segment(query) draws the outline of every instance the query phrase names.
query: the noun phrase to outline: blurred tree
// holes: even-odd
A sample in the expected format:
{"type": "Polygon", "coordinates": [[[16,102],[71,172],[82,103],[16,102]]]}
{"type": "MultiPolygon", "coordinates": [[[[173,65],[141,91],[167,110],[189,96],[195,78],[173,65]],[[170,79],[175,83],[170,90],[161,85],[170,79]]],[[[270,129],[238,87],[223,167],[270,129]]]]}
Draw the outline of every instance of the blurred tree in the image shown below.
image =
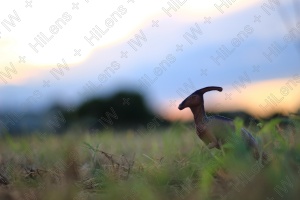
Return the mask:
{"type": "Polygon", "coordinates": [[[85,102],[78,107],[74,112],[70,113],[65,113],[68,122],[68,126],[79,124],[84,127],[92,129],[111,128],[129,128],[137,127],[148,122],[152,119],[155,114],[147,107],[144,98],[140,94],[133,92],[122,91],[108,98],[97,98],[91,99],[85,102]]]}

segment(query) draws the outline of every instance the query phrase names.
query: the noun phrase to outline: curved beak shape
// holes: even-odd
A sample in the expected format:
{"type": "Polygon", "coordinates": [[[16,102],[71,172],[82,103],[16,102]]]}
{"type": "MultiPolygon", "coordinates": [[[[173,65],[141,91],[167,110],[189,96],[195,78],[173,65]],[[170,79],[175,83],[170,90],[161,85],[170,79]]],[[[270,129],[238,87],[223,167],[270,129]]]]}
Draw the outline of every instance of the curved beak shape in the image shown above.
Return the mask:
{"type": "Polygon", "coordinates": [[[182,110],[187,107],[184,106],[185,100],[180,104],[179,103],[178,109],[180,110],[182,110]]]}
{"type": "Polygon", "coordinates": [[[181,104],[179,104],[178,109],[181,110],[185,109],[186,107],[190,107],[192,105],[196,105],[194,104],[196,103],[191,103],[194,101],[190,99],[192,95],[197,95],[199,98],[198,102],[196,104],[198,104],[202,106],[204,106],[204,102],[203,97],[204,93],[214,90],[216,90],[220,92],[224,89],[221,87],[214,86],[210,86],[208,87],[207,87],[200,89],[196,91],[190,95],[184,100],[183,100],[181,104]]]}

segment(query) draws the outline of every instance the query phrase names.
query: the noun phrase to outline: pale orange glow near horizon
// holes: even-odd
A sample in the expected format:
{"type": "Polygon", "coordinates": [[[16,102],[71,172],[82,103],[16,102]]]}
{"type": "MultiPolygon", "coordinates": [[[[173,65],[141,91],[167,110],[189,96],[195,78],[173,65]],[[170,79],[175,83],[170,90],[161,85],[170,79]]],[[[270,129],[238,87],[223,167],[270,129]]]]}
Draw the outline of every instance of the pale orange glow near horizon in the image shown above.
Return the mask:
{"type": "MultiPolygon", "coordinates": [[[[300,108],[300,74],[296,73],[293,77],[286,79],[278,79],[256,82],[249,85],[239,93],[233,88],[227,89],[225,88],[222,93],[214,92],[209,99],[205,97],[208,94],[204,94],[205,108],[207,112],[225,112],[244,111],[255,117],[260,118],[268,117],[273,114],[280,113],[286,115],[292,114],[300,108]],[[225,100],[224,93],[232,94],[231,100],[225,100]]],[[[174,121],[178,120],[183,121],[189,121],[194,118],[189,108],[180,111],[177,107],[168,107],[168,101],[166,104],[160,109],[164,110],[160,113],[167,119],[174,121]]],[[[177,105],[184,100],[185,99],[176,99],[177,105]]]]}

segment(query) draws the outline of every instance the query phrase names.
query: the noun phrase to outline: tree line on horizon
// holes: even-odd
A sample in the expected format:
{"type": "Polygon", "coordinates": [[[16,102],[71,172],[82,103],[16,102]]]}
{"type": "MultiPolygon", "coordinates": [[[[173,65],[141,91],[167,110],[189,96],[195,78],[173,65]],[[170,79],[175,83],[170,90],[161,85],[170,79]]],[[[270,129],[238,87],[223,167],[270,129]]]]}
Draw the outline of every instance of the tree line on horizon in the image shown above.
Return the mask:
{"type": "MultiPolygon", "coordinates": [[[[31,133],[39,133],[48,132],[60,134],[70,129],[74,130],[78,130],[82,132],[93,130],[106,130],[110,129],[121,130],[132,129],[136,130],[146,126],[154,120],[159,120],[159,128],[170,125],[172,122],[160,116],[148,107],[144,97],[139,93],[131,91],[121,91],[109,97],[95,97],[88,100],[73,108],[67,108],[57,103],[45,111],[27,113],[21,118],[23,119],[15,120],[9,116],[9,113],[0,113],[0,136],[6,134],[19,135],[31,133]],[[10,120],[9,123],[5,123],[9,117],[10,120]]],[[[244,112],[234,112],[230,113],[220,113],[218,114],[232,119],[239,117],[247,125],[254,123],[258,124],[259,120],[244,112]]],[[[280,114],[276,114],[265,120],[281,117],[285,117],[280,114]]],[[[300,111],[298,111],[298,115],[300,115],[300,111]]],[[[215,113],[211,113],[213,116],[215,113]]]]}

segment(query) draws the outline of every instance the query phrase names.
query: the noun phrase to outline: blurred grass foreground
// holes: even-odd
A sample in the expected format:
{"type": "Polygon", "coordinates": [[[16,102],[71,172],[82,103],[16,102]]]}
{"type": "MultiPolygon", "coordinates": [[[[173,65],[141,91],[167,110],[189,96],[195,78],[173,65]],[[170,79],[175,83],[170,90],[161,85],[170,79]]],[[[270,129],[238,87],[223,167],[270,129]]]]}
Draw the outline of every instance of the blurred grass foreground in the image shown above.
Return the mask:
{"type": "MultiPolygon", "coordinates": [[[[13,137],[8,134],[2,137],[0,143],[0,199],[21,199],[26,200],[45,199],[71,199],[75,200],[96,199],[225,199],[297,199],[300,195],[300,147],[299,142],[300,118],[296,116],[288,118],[277,118],[257,123],[251,123],[246,126],[255,135],[264,151],[269,155],[269,160],[265,162],[254,160],[251,154],[239,142],[238,132],[235,140],[231,140],[220,150],[214,149],[208,150],[198,138],[192,125],[183,123],[175,123],[158,131],[146,131],[138,133],[129,129],[121,134],[121,130],[116,131],[107,129],[99,133],[84,133],[74,130],[68,131],[62,136],[52,134],[30,135],[19,137],[13,137]]],[[[238,128],[243,125],[243,120],[236,118],[235,123],[238,128]]]]}

